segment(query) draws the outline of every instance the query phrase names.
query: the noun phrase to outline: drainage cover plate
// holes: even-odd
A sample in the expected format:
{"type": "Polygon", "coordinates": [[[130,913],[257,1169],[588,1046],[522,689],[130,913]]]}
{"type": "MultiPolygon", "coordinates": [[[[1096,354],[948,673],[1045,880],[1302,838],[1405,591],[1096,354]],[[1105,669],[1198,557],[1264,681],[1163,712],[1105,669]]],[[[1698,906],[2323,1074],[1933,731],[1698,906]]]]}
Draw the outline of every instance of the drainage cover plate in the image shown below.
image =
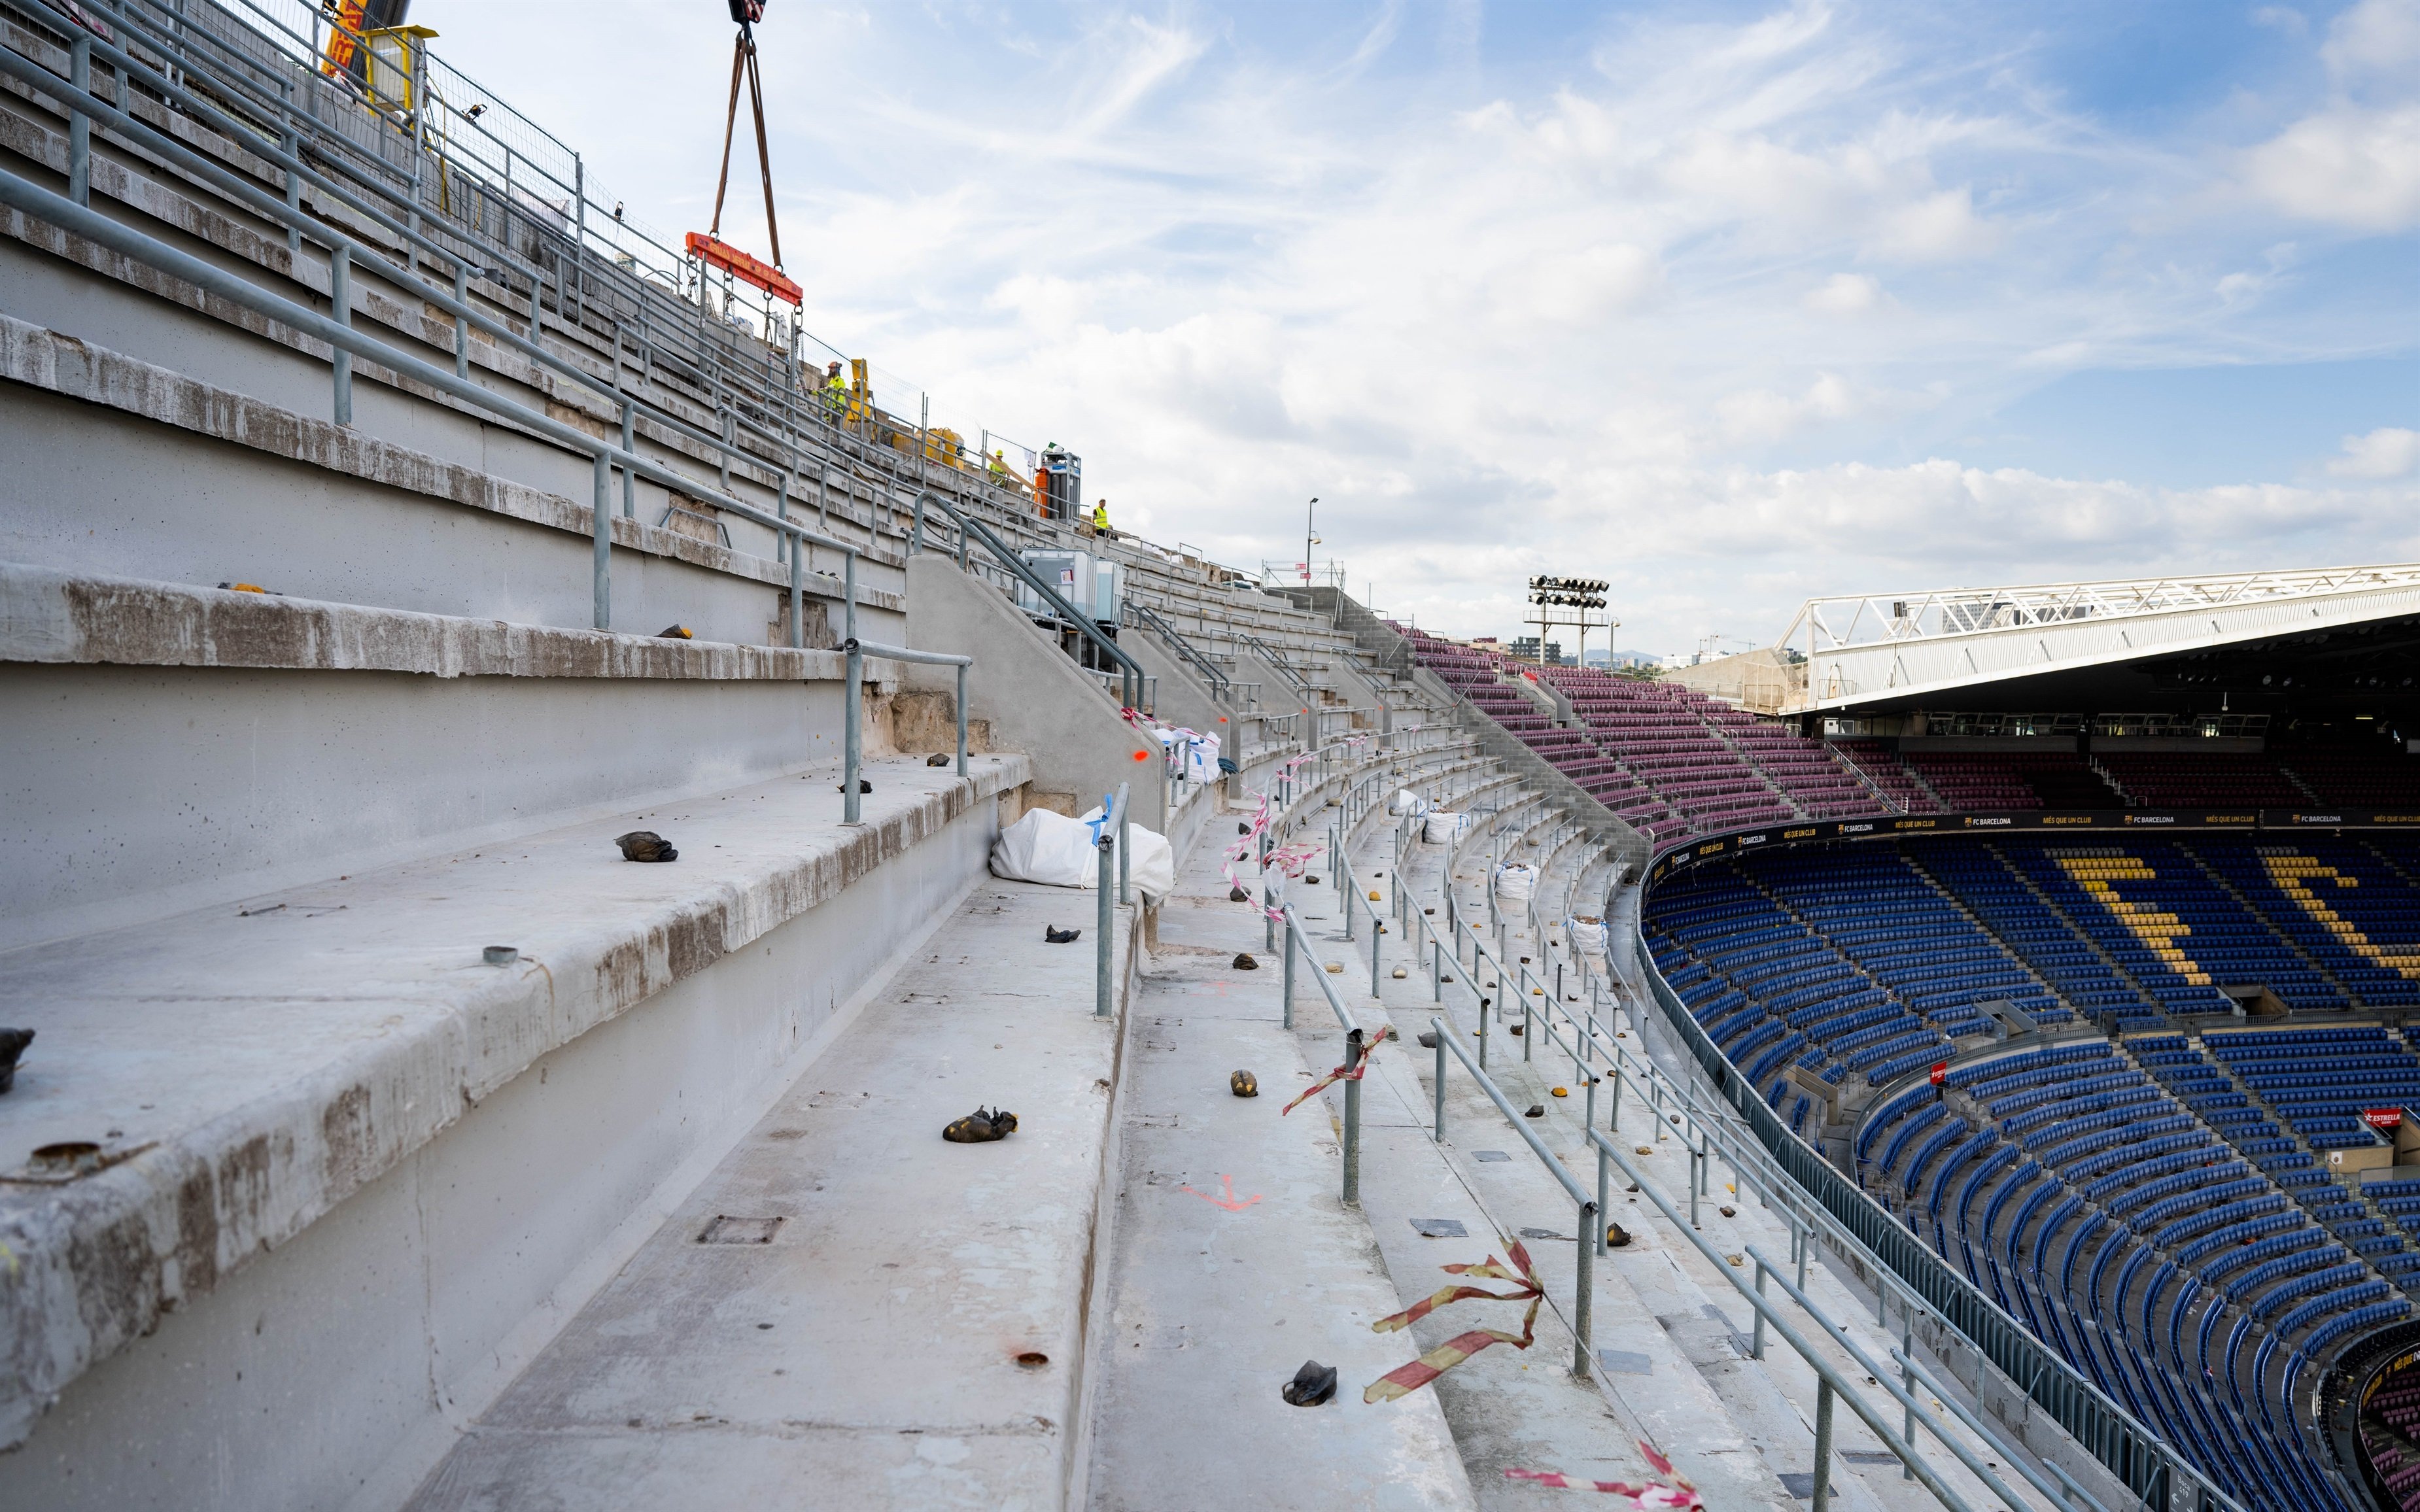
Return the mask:
{"type": "Polygon", "coordinates": [[[698,1236],[698,1242],[712,1244],[769,1244],[784,1219],[781,1217],[742,1217],[718,1214],[698,1236]]]}

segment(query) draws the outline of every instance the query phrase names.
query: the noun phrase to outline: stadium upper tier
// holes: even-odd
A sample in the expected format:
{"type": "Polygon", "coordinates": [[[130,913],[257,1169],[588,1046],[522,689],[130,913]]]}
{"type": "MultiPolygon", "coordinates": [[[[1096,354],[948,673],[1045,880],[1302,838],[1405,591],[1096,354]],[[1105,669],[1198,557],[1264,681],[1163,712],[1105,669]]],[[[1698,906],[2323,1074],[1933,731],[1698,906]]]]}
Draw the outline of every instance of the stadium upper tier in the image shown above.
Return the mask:
{"type": "Polygon", "coordinates": [[[1541,668],[1500,652],[1404,629],[1416,660],[1663,849],[1690,837],[1799,821],[1901,814],[2225,807],[2251,810],[2420,804],[2416,764],[2385,745],[2288,745],[2266,750],[2141,749],[2121,737],[2083,750],[2073,736],[1970,743],[1978,748],[2034,744],[2050,749],[1942,748],[1961,742],[1856,738],[1816,740],[1685,687],[1574,668],[1541,668]]]}

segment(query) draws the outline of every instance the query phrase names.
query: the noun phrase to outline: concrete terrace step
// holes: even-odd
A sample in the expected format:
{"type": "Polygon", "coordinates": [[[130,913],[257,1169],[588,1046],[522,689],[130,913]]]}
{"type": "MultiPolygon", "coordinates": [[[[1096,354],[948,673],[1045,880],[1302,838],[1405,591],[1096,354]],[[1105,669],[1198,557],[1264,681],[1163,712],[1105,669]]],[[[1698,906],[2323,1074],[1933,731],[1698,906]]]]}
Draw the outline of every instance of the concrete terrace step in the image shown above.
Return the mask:
{"type": "MultiPolygon", "coordinates": [[[[346,1464],[433,1410],[425,1395],[489,1352],[630,1210],[805,1048],[921,921],[962,889],[995,830],[992,797],[1027,779],[1024,756],[983,757],[966,779],[907,759],[873,762],[864,825],[843,826],[834,771],[818,771],[294,888],[119,931],[11,951],[0,1016],[40,1036],[0,1113],[0,1155],[14,1167],[37,1146],[93,1140],[106,1168],[54,1185],[19,1180],[0,1189],[0,1241],[21,1266],[0,1301],[0,1443],[22,1443],[53,1396],[79,1382],[15,1473],[100,1474],[123,1457],[77,1438],[117,1399],[175,1392],[178,1369],[209,1358],[227,1308],[203,1305],[213,1291],[250,1285],[265,1335],[244,1305],[244,1346],[293,1363],[333,1396],[399,1392],[399,1398],[322,1402],[341,1422],[313,1452],[346,1464]],[[298,1246],[308,1262],[356,1243],[368,1293],[351,1317],[243,1279],[342,1202],[353,1214],[339,1233],[298,1246]],[[682,852],[670,866],[624,863],[609,838],[633,826],[662,831],[682,852]],[[521,952],[501,968],[481,962],[489,944],[521,952]]],[[[229,1454],[277,1427],[230,1381],[214,1391],[229,1454]]],[[[186,1413],[185,1431],[211,1432],[212,1413],[186,1413]]]]}
{"type": "MultiPolygon", "coordinates": [[[[1065,1496],[1080,1406],[1095,1211],[1109,1173],[1108,1119],[1120,1020],[1094,1018],[1092,895],[987,878],[639,1253],[475,1423],[408,1504],[418,1512],[493,1507],[606,1509],[804,1504],[1055,1509],[1065,1496]],[[946,1144],[941,1127],[983,1103],[1016,1111],[1020,1128],[1003,1143],[946,1144]],[[1075,945],[1044,944],[1052,924],[1086,926],[1075,945]]],[[[1134,913],[1124,911],[1118,932],[1120,984],[1127,980],[1134,913]]]]}
{"type": "MultiPolygon", "coordinates": [[[[0,750],[22,817],[0,840],[0,947],[94,931],[340,872],[358,872],[457,844],[465,846],[779,775],[838,751],[845,658],[839,653],[549,627],[0,563],[0,686],[42,717],[0,726],[0,750]],[[327,761],[331,741],[351,742],[346,761],[327,761]]],[[[895,692],[900,667],[869,657],[868,687],[895,692]]]]}

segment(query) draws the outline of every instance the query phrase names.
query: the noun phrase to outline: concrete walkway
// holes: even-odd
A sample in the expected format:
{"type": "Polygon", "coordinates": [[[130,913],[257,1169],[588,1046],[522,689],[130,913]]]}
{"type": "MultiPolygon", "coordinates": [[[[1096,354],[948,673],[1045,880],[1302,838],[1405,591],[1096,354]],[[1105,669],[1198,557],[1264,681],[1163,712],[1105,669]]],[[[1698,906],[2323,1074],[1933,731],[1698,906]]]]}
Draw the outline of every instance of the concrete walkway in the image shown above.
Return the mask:
{"type": "Polygon", "coordinates": [[[594,1512],[816,1505],[1055,1510],[1067,1495],[1096,1213],[1104,1174],[1118,1021],[1094,1017],[1093,895],[985,877],[926,947],[463,1438],[410,1504],[420,1512],[512,1508],[594,1512]],[[1005,1142],[957,1146],[939,1137],[945,1122],[994,1103],[1018,1114],[1020,1129],[1005,1142]],[[1046,945],[1045,924],[1084,927],[1077,944],[1046,945]]]}
{"type": "Polygon", "coordinates": [[[1319,1098],[1280,1118],[1280,1109],[1333,1059],[1309,1066],[1280,1022],[1278,962],[1263,950],[1264,930],[1255,908],[1228,901],[1218,848],[1234,838],[1215,823],[1180,872],[1178,895],[1162,910],[1158,949],[1137,992],[1119,1099],[1123,1175],[1096,1368],[1089,1506],[1105,1509],[1468,1508],[1473,1501],[1452,1438],[1432,1395],[1372,1407],[1360,1399],[1365,1384],[1411,1356],[1403,1335],[1374,1335],[1368,1325],[1403,1305],[1361,1215],[1342,1206],[1337,1124],[1319,1098]],[[1340,1368],[1335,1398],[1310,1410],[1283,1403],[1279,1389],[1308,1357],[1340,1368]],[[1263,1090],[1254,1100],[1233,1096],[1229,1074],[1252,1070],[1263,1090]],[[1259,970],[1235,969],[1237,951],[1257,957],[1259,970]]]}

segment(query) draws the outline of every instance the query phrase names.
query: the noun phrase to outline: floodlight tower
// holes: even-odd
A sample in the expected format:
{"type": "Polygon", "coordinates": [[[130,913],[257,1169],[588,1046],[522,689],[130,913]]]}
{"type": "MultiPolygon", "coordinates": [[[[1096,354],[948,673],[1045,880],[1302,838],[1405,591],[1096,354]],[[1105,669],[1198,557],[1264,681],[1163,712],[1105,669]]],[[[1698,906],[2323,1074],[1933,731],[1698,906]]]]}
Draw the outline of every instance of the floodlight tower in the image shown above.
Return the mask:
{"type": "Polygon", "coordinates": [[[1542,669],[1546,665],[1545,632],[1551,625],[1570,625],[1579,632],[1575,664],[1585,668],[1585,640],[1587,629],[1602,623],[1609,629],[1619,626],[1619,620],[1591,618],[1591,611],[1606,608],[1606,580],[1541,575],[1528,579],[1528,602],[1537,608],[1529,622],[1540,625],[1538,656],[1542,669]]]}

